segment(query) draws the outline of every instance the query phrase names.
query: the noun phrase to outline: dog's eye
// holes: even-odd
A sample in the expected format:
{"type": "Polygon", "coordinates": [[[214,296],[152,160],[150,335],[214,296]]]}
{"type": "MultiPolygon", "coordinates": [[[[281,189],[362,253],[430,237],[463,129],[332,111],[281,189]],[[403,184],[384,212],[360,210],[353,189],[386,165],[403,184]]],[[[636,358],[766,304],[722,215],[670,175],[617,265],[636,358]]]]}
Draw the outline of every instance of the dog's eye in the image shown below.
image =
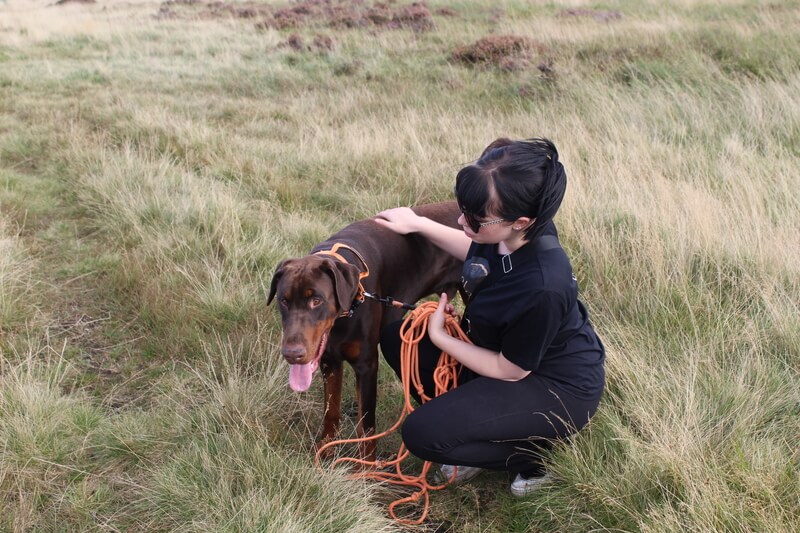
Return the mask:
{"type": "Polygon", "coordinates": [[[317,307],[322,304],[322,300],[320,298],[316,297],[312,297],[309,301],[309,305],[312,309],[317,307]]]}
{"type": "Polygon", "coordinates": [[[288,308],[288,299],[284,298],[280,298],[282,299],[279,299],[279,304],[283,307],[288,308]]]}

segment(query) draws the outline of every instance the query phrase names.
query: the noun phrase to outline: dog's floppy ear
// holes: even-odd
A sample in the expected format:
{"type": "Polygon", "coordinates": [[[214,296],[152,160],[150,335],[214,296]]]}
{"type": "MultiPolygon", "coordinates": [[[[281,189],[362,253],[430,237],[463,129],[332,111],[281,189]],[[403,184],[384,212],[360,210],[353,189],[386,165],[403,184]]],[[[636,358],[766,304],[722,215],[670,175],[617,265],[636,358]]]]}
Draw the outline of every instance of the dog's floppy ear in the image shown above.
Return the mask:
{"type": "Polygon", "coordinates": [[[353,265],[346,263],[326,259],[322,267],[331,275],[333,282],[338,305],[341,310],[349,310],[354,299],[358,291],[359,281],[359,269],[353,265]]]}
{"type": "Polygon", "coordinates": [[[278,264],[274,273],[271,283],[267,301],[267,305],[269,305],[273,299],[276,293],[277,288],[277,284],[280,279],[283,275],[285,271],[285,266],[291,261],[287,259],[278,264]]]}

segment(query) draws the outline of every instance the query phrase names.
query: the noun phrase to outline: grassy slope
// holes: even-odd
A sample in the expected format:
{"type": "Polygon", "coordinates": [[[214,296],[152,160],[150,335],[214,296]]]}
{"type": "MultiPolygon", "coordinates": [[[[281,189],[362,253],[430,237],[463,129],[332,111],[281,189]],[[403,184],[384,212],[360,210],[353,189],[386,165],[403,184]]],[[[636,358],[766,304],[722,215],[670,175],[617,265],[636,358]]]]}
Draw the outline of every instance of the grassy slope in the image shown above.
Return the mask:
{"type": "MultiPolygon", "coordinates": [[[[609,389],[595,423],[552,459],[561,482],[522,502],[507,496],[504,475],[494,474],[436,495],[429,530],[449,523],[454,531],[585,530],[589,529],[791,531],[800,527],[798,478],[800,313],[800,197],[797,193],[800,144],[798,5],[790,2],[762,7],[755,3],[606,3],[621,19],[561,16],[557,3],[431,2],[431,9],[451,5],[457,16],[434,15],[435,30],[333,29],[318,21],[296,30],[255,30],[253,19],[152,19],[159,5],[47,7],[27,16],[13,1],[0,28],[0,363],[0,529],[391,530],[381,511],[387,495],[314,470],[308,461],[320,398],[288,395],[276,347],[279,331],[273,311],[262,306],[265,285],[278,259],[303,253],[337,227],[388,206],[448,198],[455,170],[496,136],[548,135],[561,147],[571,186],[558,221],[587,303],[609,350],[609,389]],[[523,35],[540,43],[526,63],[475,68],[449,61],[452,50],[492,33],[523,35]],[[295,31],[309,44],[317,34],[332,37],[333,50],[295,50],[284,44],[295,31]],[[35,21],[73,20],[75,24],[25,24],[35,21]]],[[[382,374],[382,420],[388,424],[398,401],[396,383],[382,374]]]]}

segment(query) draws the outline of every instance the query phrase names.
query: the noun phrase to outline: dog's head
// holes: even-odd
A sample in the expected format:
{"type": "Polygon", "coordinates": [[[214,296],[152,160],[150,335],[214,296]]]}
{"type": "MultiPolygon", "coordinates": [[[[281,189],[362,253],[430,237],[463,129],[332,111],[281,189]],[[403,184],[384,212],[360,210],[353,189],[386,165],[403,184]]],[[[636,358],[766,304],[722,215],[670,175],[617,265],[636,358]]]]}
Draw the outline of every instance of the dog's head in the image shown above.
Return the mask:
{"type": "Polygon", "coordinates": [[[290,384],[294,390],[302,391],[308,388],[313,373],[326,346],[329,333],[335,321],[342,313],[350,308],[358,292],[359,278],[359,269],[355,266],[318,255],[310,255],[302,258],[285,260],[278,265],[272,279],[267,304],[277,299],[281,316],[283,331],[281,346],[282,355],[292,366],[290,372],[290,384]]]}

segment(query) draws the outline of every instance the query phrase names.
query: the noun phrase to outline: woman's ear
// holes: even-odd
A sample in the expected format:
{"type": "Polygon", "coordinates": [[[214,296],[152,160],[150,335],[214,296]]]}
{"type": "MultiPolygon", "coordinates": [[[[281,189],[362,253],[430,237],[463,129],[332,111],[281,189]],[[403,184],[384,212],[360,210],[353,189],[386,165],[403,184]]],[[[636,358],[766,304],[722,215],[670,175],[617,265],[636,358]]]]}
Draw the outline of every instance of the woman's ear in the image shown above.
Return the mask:
{"type": "Polygon", "coordinates": [[[534,218],[532,219],[528,217],[520,217],[513,222],[512,228],[515,230],[521,231],[526,229],[534,223],[536,219],[534,218]]]}

